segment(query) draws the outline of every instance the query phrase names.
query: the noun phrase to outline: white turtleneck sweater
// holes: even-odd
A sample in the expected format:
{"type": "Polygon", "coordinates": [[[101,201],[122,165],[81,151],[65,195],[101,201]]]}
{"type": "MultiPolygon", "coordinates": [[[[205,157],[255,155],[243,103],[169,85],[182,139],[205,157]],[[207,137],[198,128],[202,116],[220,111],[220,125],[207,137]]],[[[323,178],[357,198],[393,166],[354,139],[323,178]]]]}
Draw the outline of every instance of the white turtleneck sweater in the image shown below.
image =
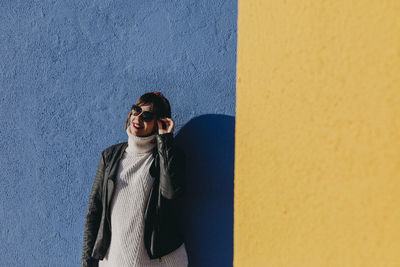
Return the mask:
{"type": "Polygon", "coordinates": [[[145,202],[150,192],[154,179],[149,172],[150,167],[154,159],[152,155],[152,150],[156,145],[156,134],[145,137],[139,137],[134,135],[130,132],[128,126],[127,131],[128,137],[128,145],[121,159],[116,180],[116,186],[110,206],[111,218],[111,241],[107,252],[103,260],[99,261],[99,267],[119,267],[148,266],[183,267],[188,265],[188,260],[185,245],[184,243],[177,249],[160,259],[150,259],[146,251],[144,243],[144,220],[145,202]]]}

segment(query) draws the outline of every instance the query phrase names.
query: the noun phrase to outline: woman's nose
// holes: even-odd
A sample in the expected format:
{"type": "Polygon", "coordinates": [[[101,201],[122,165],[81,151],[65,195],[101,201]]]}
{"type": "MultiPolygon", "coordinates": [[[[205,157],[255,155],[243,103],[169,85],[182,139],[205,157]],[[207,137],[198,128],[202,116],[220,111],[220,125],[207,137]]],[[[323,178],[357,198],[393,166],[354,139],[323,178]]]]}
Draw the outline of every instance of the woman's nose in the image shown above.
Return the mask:
{"type": "Polygon", "coordinates": [[[136,115],[138,116],[132,115],[132,122],[136,123],[140,123],[138,122],[143,120],[139,117],[141,116],[136,115]]]}

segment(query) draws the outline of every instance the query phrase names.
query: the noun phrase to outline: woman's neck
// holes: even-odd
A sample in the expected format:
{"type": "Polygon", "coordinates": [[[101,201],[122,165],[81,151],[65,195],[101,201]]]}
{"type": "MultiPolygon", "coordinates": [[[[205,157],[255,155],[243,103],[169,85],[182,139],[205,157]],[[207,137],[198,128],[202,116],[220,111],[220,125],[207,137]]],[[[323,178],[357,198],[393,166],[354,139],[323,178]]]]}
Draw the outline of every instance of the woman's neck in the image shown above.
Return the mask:
{"type": "Polygon", "coordinates": [[[131,133],[129,129],[131,128],[129,127],[128,126],[126,132],[128,136],[128,146],[125,151],[129,154],[134,155],[140,155],[150,153],[152,150],[156,145],[156,133],[153,134],[148,136],[143,137],[137,136],[131,133]]]}

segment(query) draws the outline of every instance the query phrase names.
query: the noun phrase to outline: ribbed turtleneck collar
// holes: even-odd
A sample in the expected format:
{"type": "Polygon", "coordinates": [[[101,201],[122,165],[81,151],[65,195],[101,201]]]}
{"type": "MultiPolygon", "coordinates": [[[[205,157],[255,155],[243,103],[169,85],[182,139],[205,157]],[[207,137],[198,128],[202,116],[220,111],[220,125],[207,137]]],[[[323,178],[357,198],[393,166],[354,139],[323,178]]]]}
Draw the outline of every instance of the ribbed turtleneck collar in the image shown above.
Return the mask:
{"type": "Polygon", "coordinates": [[[157,132],[152,135],[144,137],[142,137],[136,136],[129,132],[129,127],[127,127],[126,132],[128,136],[128,145],[125,151],[130,155],[139,155],[143,154],[150,153],[152,150],[156,145],[156,138],[157,132]]]}

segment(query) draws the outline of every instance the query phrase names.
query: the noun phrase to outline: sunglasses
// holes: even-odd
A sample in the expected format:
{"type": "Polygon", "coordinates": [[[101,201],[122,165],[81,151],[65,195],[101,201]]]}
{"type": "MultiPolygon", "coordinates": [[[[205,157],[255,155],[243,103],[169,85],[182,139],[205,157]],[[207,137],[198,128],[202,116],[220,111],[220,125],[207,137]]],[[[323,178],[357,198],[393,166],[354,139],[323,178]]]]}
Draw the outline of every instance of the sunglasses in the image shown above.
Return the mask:
{"type": "Polygon", "coordinates": [[[148,122],[152,121],[156,116],[155,113],[154,113],[150,111],[143,111],[141,107],[137,105],[134,104],[131,109],[131,114],[135,116],[138,116],[140,113],[140,116],[139,116],[143,121],[148,122]]]}

